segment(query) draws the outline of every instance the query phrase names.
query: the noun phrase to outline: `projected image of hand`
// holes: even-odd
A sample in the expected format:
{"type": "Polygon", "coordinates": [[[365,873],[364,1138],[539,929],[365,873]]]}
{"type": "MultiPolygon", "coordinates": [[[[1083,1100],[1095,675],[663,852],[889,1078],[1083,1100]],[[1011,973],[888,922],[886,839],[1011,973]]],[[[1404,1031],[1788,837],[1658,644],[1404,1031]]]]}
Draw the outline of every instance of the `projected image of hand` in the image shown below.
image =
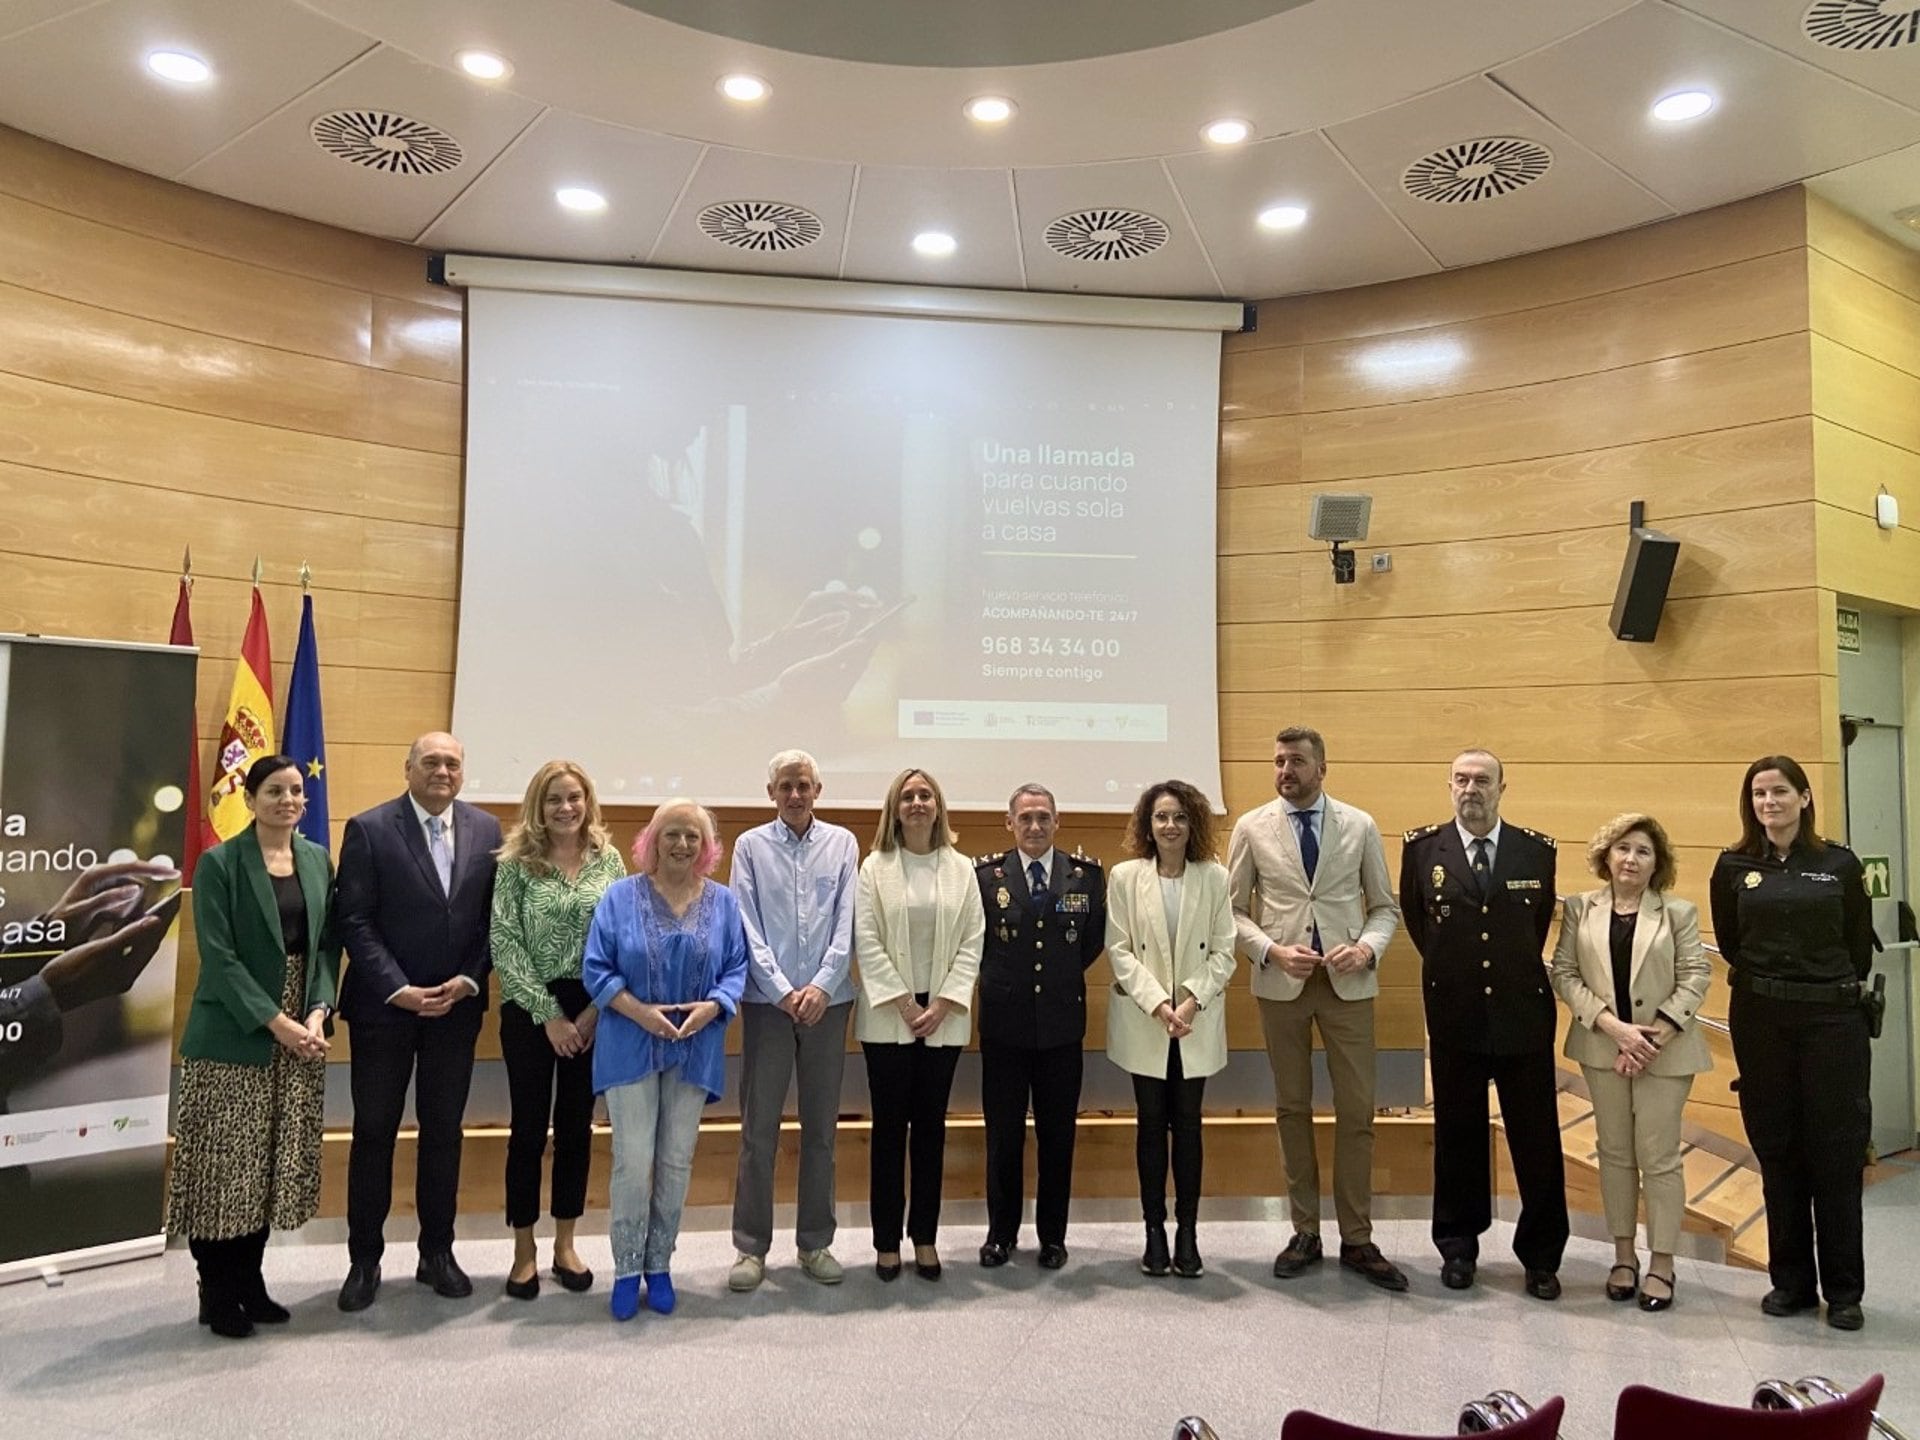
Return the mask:
{"type": "Polygon", "coordinates": [[[782,702],[805,706],[836,704],[845,699],[868,666],[877,642],[872,634],[861,634],[822,654],[797,662],[781,672],[775,681],[782,702]]]}

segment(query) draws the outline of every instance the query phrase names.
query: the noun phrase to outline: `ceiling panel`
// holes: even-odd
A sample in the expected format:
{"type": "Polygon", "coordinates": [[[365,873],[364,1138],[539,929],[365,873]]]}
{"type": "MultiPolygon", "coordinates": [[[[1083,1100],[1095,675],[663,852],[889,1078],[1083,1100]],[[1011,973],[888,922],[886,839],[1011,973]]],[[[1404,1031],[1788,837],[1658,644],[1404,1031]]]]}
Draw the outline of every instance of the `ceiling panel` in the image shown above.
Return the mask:
{"type": "Polygon", "coordinates": [[[641,262],[650,253],[703,147],[696,142],[656,136],[549,111],[542,116],[420,236],[419,243],[436,249],[611,263],[641,262]],[[568,211],[553,201],[554,192],[563,187],[588,187],[607,197],[608,209],[595,215],[568,211]]]}
{"type": "Polygon", "coordinates": [[[707,150],[665,228],[650,262],[657,265],[778,275],[838,277],[856,167],[828,162],[795,161],[714,147],[707,150]],[[799,207],[819,219],[820,237],[796,249],[770,251],[739,250],[712,238],[699,228],[699,214],[710,205],[755,200],[799,207]]]}
{"type": "Polygon", "coordinates": [[[34,26],[90,5],[100,4],[103,0],[0,0],[0,40],[14,36],[34,26]]]}
{"type": "Polygon", "coordinates": [[[304,94],[273,117],[183,176],[189,184],[287,212],[393,238],[412,240],[534,119],[539,107],[513,93],[484,87],[385,47],[304,94]],[[419,176],[391,174],[350,163],[320,148],[310,136],[314,119],[338,110],[390,111],[449,133],[462,147],[461,163],[443,173],[419,176]]]}
{"type": "Polygon", "coordinates": [[[842,278],[861,280],[997,288],[1021,288],[1023,281],[1010,174],[1002,170],[938,170],[868,166],[860,170],[842,278]],[[950,233],[958,243],[954,254],[943,258],[922,257],[911,248],[912,237],[927,230],[950,233]]]}
{"type": "Polygon", "coordinates": [[[1223,294],[1163,168],[1156,160],[1105,165],[1017,171],[1015,177],[1021,239],[1029,287],[1037,290],[1219,299],[1223,294]],[[1169,239],[1158,249],[1137,259],[1098,261],[1070,259],[1050,249],[1043,238],[1048,226],[1068,213],[1112,207],[1143,211],[1166,224],[1169,239]]]}
{"type": "Polygon", "coordinates": [[[368,39],[286,0],[115,0],[39,25],[0,44],[0,113],[10,125],[135,168],[175,178],[197,160],[370,47],[368,39]],[[143,58],[155,49],[178,49],[197,55],[214,67],[214,77],[203,85],[185,86],[159,79],[146,69],[143,58]]]}
{"type": "Polygon", "coordinates": [[[1441,268],[1317,132],[1207,155],[1173,157],[1166,165],[1229,296],[1246,299],[1328,289],[1434,271],[1441,268]],[[1255,219],[1264,208],[1293,204],[1309,210],[1307,223],[1295,230],[1277,232],[1260,228],[1255,219]]]}
{"type": "MultiPolygon", "coordinates": [[[[1920,46],[1913,43],[1876,50],[1844,49],[1814,42],[1807,34],[1802,23],[1809,10],[1808,0],[1673,0],[1683,8],[1751,36],[1793,56],[1908,105],[1920,109],[1920,46]]],[[[1881,7],[1891,21],[1911,17],[1914,7],[1910,0],[1891,0],[1881,7]]],[[[1855,4],[1850,13],[1857,14],[1866,7],[1855,4]]]]}
{"type": "Polygon", "coordinates": [[[1370,186],[1445,266],[1460,266],[1567,243],[1654,220],[1671,213],[1668,207],[1493,83],[1477,77],[1330,130],[1327,135],[1370,186]],[[1495,198],[1469,203],[1438,203],[1413,198],[1401,187],[1406,168],[1430,153],[1471,139],[1506,136],[1533,141],[1553,152],[1550,169],[1531,184],[1495,198]]]}
{"type": "MultiPolygon", "coordinates": [[[[1499,69],[1495,77],[1537,110],[1679,209],[1715,206],[1920,140],[1920,115],[1726,29],[1665,6],[1644,5],[1499,69]],[[1653,119],[1648,108],[1662,96],[1684,90],[1705,90],[1718,98],[1714,110],[1694,121],[1672,124],[1653,119]]],[[[1908,65],[1920,70],[1920,54],[1910,54],[1908,65]]]]}

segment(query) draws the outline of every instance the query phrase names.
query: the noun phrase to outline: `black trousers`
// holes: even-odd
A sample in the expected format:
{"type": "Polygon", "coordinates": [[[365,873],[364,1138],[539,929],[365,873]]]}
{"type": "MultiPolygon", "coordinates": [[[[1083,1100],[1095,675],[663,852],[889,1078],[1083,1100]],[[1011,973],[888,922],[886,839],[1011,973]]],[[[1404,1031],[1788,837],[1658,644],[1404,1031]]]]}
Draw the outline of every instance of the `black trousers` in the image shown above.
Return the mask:
{"type": "Polygon", "coordinates": [[[391,1206],[393,1154],[410,1081],[414,1087],[418,1138],[415,1194],[421,1254],[450,1251],[454,1240],[464,1113],[472,1074],[475,1044],[483,1013],[477,999],[463,1001],[443,1018],[425,1019],[395,1011],[397,1019],[353,1025],[350,1082],[354,1115],[348,1186],[349,1257],[353,1263],[376,1264],[384,1251],[383,1227],[391,1206]]]}
{"type": "MultiPolygon", "coordinates": [[[[510,1228],[531,1228],[539,1217],[541,1169],[550,1123],[553,1141],[550,1214],[557,1220],[577,1219],[584,1211],[591,1157],[591,1129],[595,1103],[592,1049],[566,1059],[555,1052],[543,1028],[516,1004],[501,1005],[500,1042],[509,1085],[511,1121],[505,1168],[506,1220],[510,1228]]],[[[564,1014],[571,1020],[587,1008],[589,1000],[579,980],[556,981],[552,988],[564,1014]]]]}
{"type": "Polygon", "coordinates": [[[947,1109],[961,1046],[928,1046],[923,1040],[911,1044],[863,1043],[873,1116],[870,1155],[870,1213],[875,1251],[889,1253],[900,1250],[903,1229],[914,1245],[935,1245],[941,1206],[947,1109]],[[911,1171],[911,1195],[908,1199],[908,1167],[911,1171]]]}
{"type": "Polygon", "coordinates": [[[1557,1271],[1570,1233],[1553,1053],[1550,1047],[1515,1055],[1489,1055],[1435,1046],[1431,1050],[1435,1145],[1432,1238],[1443,1257],[1478,1259],[1478,1238],[1492,1224],[1492,1187],[1488,1085],[1497,1089],[1521,1206],[1513,1241],[1515,1255],[1526,1269],[1557,1271]]]}
{"type": "Polygon", "coordinates": [[[1081,1042],[1042,1049],[990,1044],[983,1040],[980,1047],[983,1119],[985,1132],[988,1238],[1011,1247],[1018,1241],[1023,1206],[1026,1118],[1031,1101],[1037,1154],[1036,1231],[1040,1244],[1064,1244],[1068,1221],[1077,1114],[1083,1081],[1084,1060],[1081,1042]]]}
{"type": "Polygon", "coordinates": [[[1185,1079],[1178,1040],[1170,1040],[1166,1079],[1132,1075],[1137,1115],[1136,1156],[1144,1219],[1148,1225],[1164,1225],[1167,1217],[1166,1192],[1170,1150],[1175,1197],[1174,1216],[1179,1226],[1195,1225],[1201,1189],[1203,1161],[1202,1114],[1205,1078],[1185,1079]]]}
{"type": "Polygon", "coordinates": [[[1871,1135],[1870,1042],[1866,1019],[1856,1006],[1791,1002],[1758,995],[1735,986],[1730,1001],[1729,1024],[1739,1077],[1740,1107],[1749,1142],[1760,1164],[1768,1228],[1770,1277],[1775,1287],[1807,1300],[1823,1294],[1830,1305],[1859,1303],[1865,1291],[1862,1207],[1863,1170],[1871,1135]]]}

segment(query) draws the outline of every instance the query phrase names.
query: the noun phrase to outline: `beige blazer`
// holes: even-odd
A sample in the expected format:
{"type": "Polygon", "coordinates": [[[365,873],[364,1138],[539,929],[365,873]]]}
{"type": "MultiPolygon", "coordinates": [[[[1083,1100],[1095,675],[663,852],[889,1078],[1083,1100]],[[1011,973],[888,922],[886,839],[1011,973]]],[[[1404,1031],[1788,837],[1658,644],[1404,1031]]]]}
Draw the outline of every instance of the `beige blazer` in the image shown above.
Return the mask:
{"type": "MultiPolygon", "coordinates": [[[[1292,978],[1278,964],[1263,964],[1269,944],[1309,944],[1316,924],[1325,950],[1343,942],[1365,944],[1379,961],[1398,927],[1399,909],[1378,826],[1367,812],[1327,797],[1317,864],[1311,882],[1304,872],[1296,827],[1279,798],[1241,817],[1233,827],[1228,860],[1232,904],[1240,950],[1250,961],[1253,994],[1281,1002],[1298,998],[1306,982],[1292,978]]],[[[1377,966],[1346,974],[1327,973],[1337,995],[1346,1000],[1365,1000],[1378,994],[1377,966]]]]}
{"type": "Polygon", "coordinates": [[[1180,911],[1170,950],[1165,908],[1154,858],[1123,861],[1112,870],[1108,884],[1107,951],[1115,982],[1107,1010],[1107,1050],[1109,1059],[1130,1073],[1165,1079],[1168,1033],[1152,1013],[1164,1000],[1178,1005],[1188,992],[1199,1003],[1192,1034],[1181,1041],[1182,1073],[1189,1080],[1217,1073],[1226,1063],[1225,993],[1235,968],[1233,916],[1228,901],[1227,870],[1216,861],[1189,862],[1183,880],[1180,911]]]}
{"type": "MultiPolygon", "coordinates": [[[[1643,895],[1634,935],[1630,975],[1633,1010],[1631,1024],[1653,1024],[1658,1012],[1680,1027],[1645,1073],[1666,1076],[1694,1075],[1714,1068],[1706,1041],[1693,1022],[1708,988],[1711,970],[1700,940],[1697,908],[1692,903],[1649,890],[1643,895]]],[[[1611,892],[1606,888],[1565,898],[1558,942],[1549,968],[1553,990],[1571,1008],[1572,1021],[1562,1053],[1582,1065],[1611,1070],[1619,1047],[1595,1026],[1600,1015],[1614,1010],[1614,987],[1610,943],[1611,892]]]]}
{"type": "MultiPolygon", "coordinates": [[[[859,870],[854,917],[856,988],[855,1034],[861,1042],[911,1044],[915,1039],[894,1002],[910,993],[911,958],[905,872],[900,850],[871,852],[859,870]]],[[[973,995],[979,972],[985,929],[984,911],[973,865],[950,845],[936,850],[936,914],[930,995],[948,998],[957,1007],[927,1040],[929,1046],[965,1046],[970,1039],[973,995]]]]}

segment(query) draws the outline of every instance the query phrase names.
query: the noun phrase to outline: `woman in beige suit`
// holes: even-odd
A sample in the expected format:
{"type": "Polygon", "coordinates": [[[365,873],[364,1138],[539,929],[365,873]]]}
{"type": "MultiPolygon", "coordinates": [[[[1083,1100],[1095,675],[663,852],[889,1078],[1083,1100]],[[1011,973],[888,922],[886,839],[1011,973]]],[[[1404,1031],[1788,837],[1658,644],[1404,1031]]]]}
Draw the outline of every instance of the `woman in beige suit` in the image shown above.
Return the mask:
{"type": "Polygon", "coordinates": [[[1627,812],[1602,825],[1588,848],[1589,863],[1607,886],[1566,900],[1551,970],[1552,987],[1573,1013],[1563,1053],[1582,1065],[1594,1108],[1604,1209],[1617,1252],[1605,1291],[1616,1302],[1638,1298],[1639,1308],[1655,1313],[1672,1307],[1675,1291],[1673,1255],[1684,1213],[1685,1191],[1680,1150],[1682,1113],[1694,1075],[1712,1068],[1704,1038],[1692,1023],[1709,985],[1710,968],[1701,945],[1696,906],[1667,894],[1676,874],[1672,848],[1664,829],[1651,816],[1627,812]],[[1644,1185],[1650,1258],[1642,1283],[1635,1248],[1636,1214],[1644,1185]]]}
{"type": "Polygon", "coordinates": [[[947,1105],[959,1055],[970,1039],[972,1005],[985,934],[984,911],[973,867],[955,848],[942,792],[927,772],[909,769],[896,777],[889,789],[871,852],[859,871],[855,911],[855,958],[858,975],[855,1029],[866,1059],[872,1112],[870,1202],[877,1275],[887,1282],[899,1277],[902,1228],[914,1243],[916,1274],[933,1281],[942,1274],[935,1238],[940,1212],[947,1105]],[[911,1204],[905,1197],[911,1150],[911,1204]]]}
{"type": "Polygon", "coordinates": [[[1107,944],[1115,984],[1108,1012],[1108,1058],[1132,1075],[1138,1120],[1136,1154],[1146,1231],[1142,1273],[1196,1278],[1204,1272],[1195,1232],[1202,1173],[1202,1106],[1205,1078],[1226,1065],[1225,990],[1235,968],[1235,930],[1226,868],[1215,859],[1211,808],[1204,794],[1181,781],[1165,781],[1144,791],[1129,820],[1125,847],[1138,858],[1119,863],[1109,878],[1107,944]],[[1170,1257],[1165,1229],[1169,1141],[1174,1179],[1176,1238],[1170,1257]]]}

